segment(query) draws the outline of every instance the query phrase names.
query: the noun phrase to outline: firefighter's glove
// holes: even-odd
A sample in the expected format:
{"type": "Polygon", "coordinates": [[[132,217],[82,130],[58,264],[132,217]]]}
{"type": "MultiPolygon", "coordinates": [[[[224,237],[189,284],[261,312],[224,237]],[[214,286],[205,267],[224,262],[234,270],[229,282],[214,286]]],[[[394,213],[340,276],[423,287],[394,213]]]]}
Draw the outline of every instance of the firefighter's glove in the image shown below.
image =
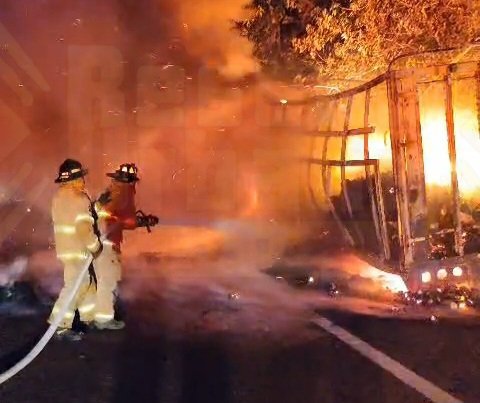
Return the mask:
{"type": "Polygon", "coordinates": [[[101,254],[103,251],[103,245],[100,241],[99,248],[94,252],[92,252],[93,260],[97,259],[101,254]]]}
{"type": "Polygon", "coordinates": [[[112,201],[111,191],[109,190],[107,190],[98,197],[97,202],[101,205],[103,206],[107,204],[112,201]]]}

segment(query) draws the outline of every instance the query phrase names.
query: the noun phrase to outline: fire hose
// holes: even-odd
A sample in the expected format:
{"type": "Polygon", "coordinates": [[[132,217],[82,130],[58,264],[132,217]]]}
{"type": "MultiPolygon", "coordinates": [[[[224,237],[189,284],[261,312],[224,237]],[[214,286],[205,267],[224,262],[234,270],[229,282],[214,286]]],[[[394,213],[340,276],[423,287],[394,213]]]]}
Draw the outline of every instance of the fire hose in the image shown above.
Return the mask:
{"type": "Polygon", "coordinates": [[[56,331],[60,323],[66,314],[73,300],[84,280],[84,279],[88,272],[90,264],[91,264],[94,257],[90,256],[79,274],[75,283],[67,297],[66,302],[45,333],[33,348],[22,360],[0,375],[0,385],[4,383],[22,370],[27,366],[41,353],[56,331]]]}

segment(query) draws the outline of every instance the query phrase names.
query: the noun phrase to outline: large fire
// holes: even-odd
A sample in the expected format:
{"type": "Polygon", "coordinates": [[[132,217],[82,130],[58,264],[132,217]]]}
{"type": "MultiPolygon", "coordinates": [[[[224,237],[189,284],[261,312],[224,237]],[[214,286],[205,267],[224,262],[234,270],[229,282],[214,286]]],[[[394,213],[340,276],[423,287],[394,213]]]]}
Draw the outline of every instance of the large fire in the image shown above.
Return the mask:
{"type": "MultiPolygon", "coordinates": [[[[381,161],[391,161],[391,148],[389,136],[385,136],[377,134],[369,135],[369,157],[372,159],[378,159],[381,161]]],[[[364,158],[364,140],[363,136],[353,136],[348,140],[347,153],[347,159],[360,159],[360,160],[364,158]]],[[[364,169],[359,169],[358,172],[364,172],[364,169]]]]}
{"type": "MultiPolygon", "coordinates": [[[[459,187],[462,195],[471,197],[476,191],[480,190],[480,166],[478,162],[480,158],[480,138],[476,111],[469,109],[455,109],[454,123],[459,187]]],[[[451,167],[448,149],[448,144],[445,114],[443,110],[438,109],[425,112],[421,118],[421,128],[424,156],[425,178],[427,185],[435,185],[443,187],[450,187],[451,181],[451,167]]],[[[378,159],[383,162],[382,166],[388,166],[391,162],[391,145],[389,137],[378,134],[372,134],[369,139],[369,158],[378,159]]],[[[364,140],[362,135],[348,138],[347,159],[364,159],[364,140]]],[[[360,177],[364,172],[363,168],[349,168],[349,173],[360,177]]]]}
{"type": "MultiPolygon", "coordinates": [[[[456,109],[454,122],[459,188],[462,194],[470,196],[480,189],[480,167],[478,163],[480,156],[480,141],[477,116],[472,109],[456,109]]],[[[422,130],[422,137],[424,153],[425,177],[427,184],[449,187],[451,182],[451,166],[448,151],[447,131],[444,112],[439,109],[426,114],[421,118],[422,130]]]]}

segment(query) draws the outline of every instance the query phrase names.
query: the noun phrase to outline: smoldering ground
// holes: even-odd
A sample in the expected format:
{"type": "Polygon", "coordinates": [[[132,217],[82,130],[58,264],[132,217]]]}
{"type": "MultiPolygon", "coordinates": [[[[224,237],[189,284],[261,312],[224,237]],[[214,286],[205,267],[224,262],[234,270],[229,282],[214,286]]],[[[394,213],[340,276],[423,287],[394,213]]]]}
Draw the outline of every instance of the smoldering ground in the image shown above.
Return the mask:
{"type": "MultiPolygon", "coordinates": [[[[151,233],[137,232],[127,234],[123,260],[124,268],[120,292],[122,303],[126,308],[127,322],[131,320],[138,331],[151,335],[157,333],[179,338],[201,335],[223,334],[247,340],[261,341],[274,340],[291,343],[301,342],[318,334],[308,325],[317,311],[337,310],[387,318],[427,321],[433,313],[439,318],[475,315],[474,311],[457,312],[416,307],[403,308],[395,299],[395,295],[385,289],[386,284],[369,265],[350,254],[343,253],[283,259],[283,252],[292,239],[292,230],[277,223],[266,224],[262,221],[245,221],[219,222],[210,227],[159,227],[151,233]],[[285,265],[291,267],[308,267],[318,283],[318,287],[296,288],[281,279],[266,274],[266,269],[276,265],[285,265]],[[337,283],[341,293],[333,299],[322,286],[332,281],[337,283]]],[[[62,285],[61,270],[52,252],[37,253],[29,262],[28,276],[40,292],[54,299],[62,285]]]]}

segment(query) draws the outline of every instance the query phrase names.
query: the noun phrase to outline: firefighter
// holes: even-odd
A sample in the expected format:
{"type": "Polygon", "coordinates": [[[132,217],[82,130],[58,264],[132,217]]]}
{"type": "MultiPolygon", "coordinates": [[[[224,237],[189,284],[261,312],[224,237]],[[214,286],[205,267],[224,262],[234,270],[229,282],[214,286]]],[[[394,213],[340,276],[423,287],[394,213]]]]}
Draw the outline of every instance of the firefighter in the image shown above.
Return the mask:
{"type": "MultiPolygon", "coordinates": [[[[55,304],[48,321],[52,323],[56,315],[62,308],[90,254],[95,258],[102,252],[102,245],[93,228],[94,220],[91,208],[91,202],[85,188],[85,177],[87,173],[80,162],[68,158],[60,165],[58,178],[54,182],[60,185],[52,200],[52,217],[54,228],[55,245],[57,257],[62,263],[64,267],[64,285],[55,304]]],[[[76,296],[72,302],[56,333],[57,337],[78,341],[82,335],[72,330],[72,324],[75,310],[78,309],[81,320],[87,322],[93,321],[94,307],[94,299],[90,297],[91,293],[90,287],[94,287],[87,275],[76,296]]]]}
{"type": "Polygon", "coordinates": [[[116,330],[122,329],[125,325],[123,321],[115,320],[114,304],[117,285],[121,278],[121,247],[124,230],[133,230],[139,227],[149,227],[158,224],[158,218],[153,216],[145,216],[136,211],[135,202],[136,184],[139,180],[137,167],[133,164],[123,164],[113,173],[108,173],[107,176],[111,177],[112,181],[109,187],[99,198],[95,204],[95,209],[98,219],[98,225],[100,232],[105,238],[103,244],[104,248],[102,253],[94,263],[95,271],[97,278],[97,287],[95,309],[95,327],[99,329],[116,330]]]}

